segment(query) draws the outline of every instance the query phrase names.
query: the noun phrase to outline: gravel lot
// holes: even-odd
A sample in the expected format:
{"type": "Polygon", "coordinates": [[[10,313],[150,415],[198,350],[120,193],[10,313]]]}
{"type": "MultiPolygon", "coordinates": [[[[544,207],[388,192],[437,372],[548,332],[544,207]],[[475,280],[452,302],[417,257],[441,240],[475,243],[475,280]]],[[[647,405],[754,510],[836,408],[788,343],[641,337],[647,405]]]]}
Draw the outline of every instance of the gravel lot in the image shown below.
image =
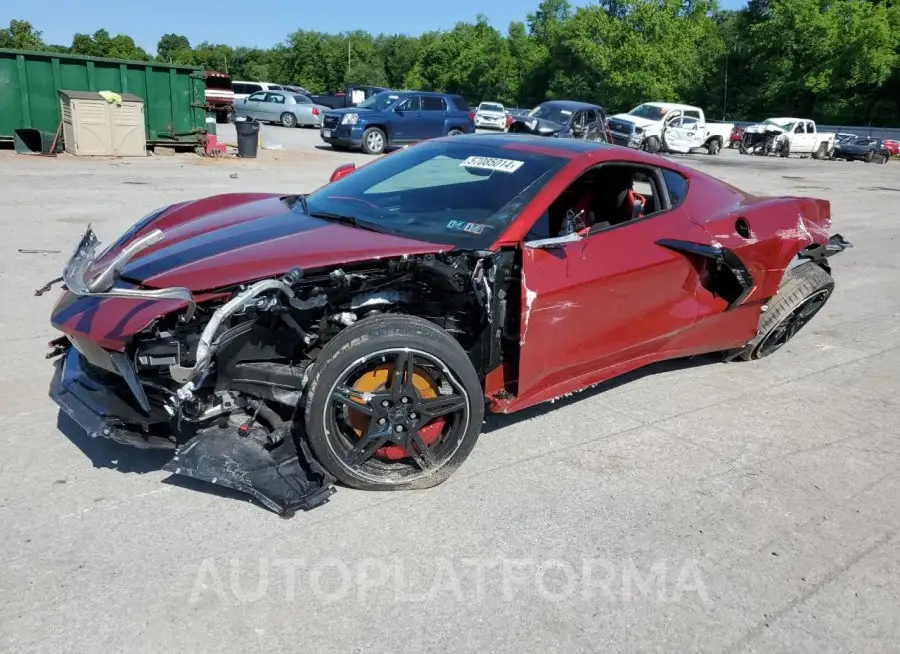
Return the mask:
{"type": "Polygon", "coordinates": [[[317,149],[318,132],[266,127],[263,141],[286,147],[252,160],[207,160],[191,155],[130,160],[20,157],[0,151],[1,266],[0,390],[7,399],[0,450],[0,544],[6,554],[0,581],[0,649],[11,652],[218,651],[405,651],[889,651],[900,641],[900,445],[898,439],[900,272],[897,263],[900,166],[741,157],[733,152],[682,158],[750,192],[820,196],[832,201],[836,229],[856,245],[834,260],[837,293],[800,337],[774,356],[761,362],[726,364],[704,361],[653,367],[623,383],[491,422],[471,457],[447,483],[426,492],[374,494],[340,488],[327,506],[285,521],[237,496],[160,472],[161,457],[59,432],[55,407],[45,395],[52,367],[43,359],[54,295],[34,298],[31,291],[56,275],[89,222],[107,242],[151,209],[174,201],[231,191],[309,191],[325,182],[336,164],[368,157],[317,149]],[[20,248],[54,248],[59,254],[22,254],[20,248]]]}

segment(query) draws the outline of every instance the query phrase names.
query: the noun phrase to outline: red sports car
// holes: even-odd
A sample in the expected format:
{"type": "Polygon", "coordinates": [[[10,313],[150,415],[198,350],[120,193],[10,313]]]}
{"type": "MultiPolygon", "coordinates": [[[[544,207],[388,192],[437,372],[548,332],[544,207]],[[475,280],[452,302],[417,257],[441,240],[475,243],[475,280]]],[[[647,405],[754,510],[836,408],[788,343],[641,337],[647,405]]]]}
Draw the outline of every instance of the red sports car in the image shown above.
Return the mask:
{"type": "Polygon", "coordinates": [[[780,349],[823,307],[834,289],[828,258],[850,245],[839,235],[830,235],[830,205],[814,198],[754,197],[705,174],[650,154],[592,142],[521,135],[470,135],[423,142],[354,169],[345,165],[326,186],[308,195],[228,194],[172,205],[147,215],[99,255],[94,233],[89,228],[63,272],[64,292],[52,312],[52,324],[64,334],[51,344],[58,359],[49,395],[87,432],[140,447],[173,448],[175,457],[163,469],[245,491],[279,513],[311,508],[328,499],[335,480],[355,488],[381,490],[425,488],[441,483],[470,456],[487,411],[506,413],[563,396],[660,360],[717,352],[729,360],[762,358],[780,349]]]}

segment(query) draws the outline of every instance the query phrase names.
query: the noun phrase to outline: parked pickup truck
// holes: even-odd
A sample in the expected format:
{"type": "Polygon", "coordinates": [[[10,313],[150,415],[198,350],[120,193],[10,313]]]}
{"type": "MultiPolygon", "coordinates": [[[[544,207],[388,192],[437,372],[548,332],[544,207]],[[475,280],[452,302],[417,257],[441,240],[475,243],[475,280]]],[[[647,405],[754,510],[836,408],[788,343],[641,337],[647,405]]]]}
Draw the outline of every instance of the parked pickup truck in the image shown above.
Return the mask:
{"type": "Polygon", "coordinates": [[[475,132],[474,117],[463,96],[434,92],[384,91],[372,96],[356,107],[329,110],[325,112],[320,133],[322,140],[337,150],[361,149],[368,154],[380,154],[390,147],[400,146],[431,138],[471,133],[475,132]]]}
{"type": "Polygon", "coordinates": [[[693,106],[671,103],[651,102],[639,105],[626,114],[616,114],[608,120],[608,129],[615,144],[643,150],[652,153],[663,151],[684,153],[688,153],[696,149],[705,148],[709,154],[716,155],[724,145],[729,143],[733,124],[721,122],[708,123],[702,109],[693,106]]]}
{"type": "Polygon", "coordinates": [[[836,134],[817,131],[816,123],[809,119],[785,117],[767,119],[761,123],[744,128],[741,153],[766,154],[778,154],[783,157],[787,157],[791,154],[810,155],[816,159],[829,158],[834,150],[836,134]]]}
{"type": "Polygon", "coordinates": [[[313,102],[315,104],[335,109],[340,108],[355,107],[376,94],[390,90],[382,87],[362,85],[347,85],[343,91],[332,94],[316,95],[309,95],[313,102]]]}

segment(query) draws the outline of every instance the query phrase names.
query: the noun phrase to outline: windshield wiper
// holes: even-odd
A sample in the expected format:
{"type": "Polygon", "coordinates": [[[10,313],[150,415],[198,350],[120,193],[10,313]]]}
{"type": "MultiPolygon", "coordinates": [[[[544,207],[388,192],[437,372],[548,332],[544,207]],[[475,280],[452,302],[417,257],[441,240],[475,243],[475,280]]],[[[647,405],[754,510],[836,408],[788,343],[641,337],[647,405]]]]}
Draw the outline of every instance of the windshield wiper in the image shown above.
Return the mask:
{"type": "Polygon", "coordinates": [[[327,212],[313,212],[307,214],[312,217],[342,224],[361,229],[366,229],[372,231],[378,231],[352,216],[327,212]]]}
{"type": "Polygon", "coordinates": [[[298,200],[301,206],[303,213],[307,214],[309,213],[307,203],[307,195],[299,195],[298,200]]]}

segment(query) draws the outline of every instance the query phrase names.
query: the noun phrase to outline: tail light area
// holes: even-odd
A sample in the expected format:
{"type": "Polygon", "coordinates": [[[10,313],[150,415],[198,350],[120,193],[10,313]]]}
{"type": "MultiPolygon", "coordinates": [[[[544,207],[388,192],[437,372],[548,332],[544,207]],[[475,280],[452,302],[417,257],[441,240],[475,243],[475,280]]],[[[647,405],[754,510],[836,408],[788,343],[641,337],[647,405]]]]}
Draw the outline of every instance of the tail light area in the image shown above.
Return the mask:
{"type": "Polygon", "coordinates": [[[474,123],[475,116],[474,112],[468,112],[468,117],[469,121],[474,123]]]}
{"type": "Polygon", "coordinates": [[[320,115],[318,108],[314,107],[312,109],[312,115],[316,117],[320,115]]]}

